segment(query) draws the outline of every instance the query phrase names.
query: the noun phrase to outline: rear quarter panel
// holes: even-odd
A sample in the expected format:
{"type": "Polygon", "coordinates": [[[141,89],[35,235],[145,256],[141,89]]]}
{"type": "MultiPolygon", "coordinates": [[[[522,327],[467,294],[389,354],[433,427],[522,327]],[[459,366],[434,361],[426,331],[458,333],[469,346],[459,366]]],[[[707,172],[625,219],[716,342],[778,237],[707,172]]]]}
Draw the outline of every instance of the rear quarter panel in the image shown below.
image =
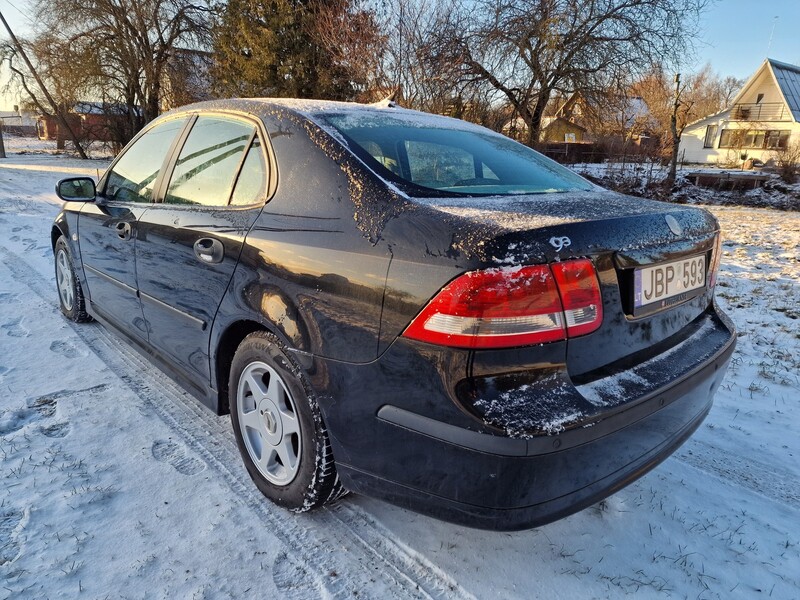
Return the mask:
{"type": "Polygon", "coordinates": [[[339,145],[302,118],[281,112],[263,117],[277,161],[278,181],[276,192],[264,208],[249,233],[233,278],[214,325],[216,340],[231,323],[245,317],[261,323],[280,336],[289,347],[299,352],[342,361],[364,363],[377,357],[385,281],[391,254],[389,247],[374,224],[387,191],[370,179],[339,145]],[[323,138],[314,140],[309,137],[310,130],[323,138]]]}

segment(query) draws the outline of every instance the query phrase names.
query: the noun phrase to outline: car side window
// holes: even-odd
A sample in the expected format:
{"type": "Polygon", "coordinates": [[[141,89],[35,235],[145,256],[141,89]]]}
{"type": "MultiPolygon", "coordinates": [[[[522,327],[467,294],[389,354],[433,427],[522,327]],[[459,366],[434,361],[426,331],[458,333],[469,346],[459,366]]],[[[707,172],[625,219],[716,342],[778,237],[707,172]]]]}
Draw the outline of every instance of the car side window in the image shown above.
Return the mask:
{"type": "Polygon", "coordinates": [[[154,186],[166,156],[176,136],[186,123],[186,119],[175,119],[154,127],[137,140],[120,158],[114,165],[108,175],[103,195],[110,200],[132,202],[151,202],[154,186]]]}
{"type": "Polygon", "coordinates": [[[236,182],[230,204],[239,206],[256,204],[262,201],[266,195],[267,175],[267,167],[259,138],[255,137],[247,154],[236,182]]]}
{"type": "Polygon", "coordinates": [[[171,178],[164,202],[174,204],[213,206],[228,206],[234,181],[246,147],[253,134],[255,128],[252,124],[224,117],[214,116],[200,116],[195,123],[180,153],[171,178]]]}

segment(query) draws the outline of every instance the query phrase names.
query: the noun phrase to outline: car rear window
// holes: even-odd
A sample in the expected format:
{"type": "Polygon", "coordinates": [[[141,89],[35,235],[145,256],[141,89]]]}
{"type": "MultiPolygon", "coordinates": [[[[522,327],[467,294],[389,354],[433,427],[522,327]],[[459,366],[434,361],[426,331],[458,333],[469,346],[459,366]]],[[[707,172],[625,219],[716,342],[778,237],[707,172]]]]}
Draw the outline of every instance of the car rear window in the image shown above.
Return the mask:
{"type": "Polygon", "coordinates": [[[592,184],[562,166],[525,146],[503,136],[464,122],[411,112],[395,114],[366,110],[362,112],[321,113],[314,116],[315,121],[339,134],[353,151],[382,177],[402,185],[413,195],[507,195],[562,192],[593,189],[592,184]]]}

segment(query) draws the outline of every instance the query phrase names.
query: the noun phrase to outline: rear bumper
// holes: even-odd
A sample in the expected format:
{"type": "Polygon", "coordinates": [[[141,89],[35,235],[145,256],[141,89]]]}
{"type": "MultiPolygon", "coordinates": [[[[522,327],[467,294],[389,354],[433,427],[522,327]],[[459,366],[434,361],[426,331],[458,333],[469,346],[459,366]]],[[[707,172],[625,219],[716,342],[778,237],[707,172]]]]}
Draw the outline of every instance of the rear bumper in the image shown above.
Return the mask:
{"type": "Polygon", "coordinates": [[[495,530],[514,530],[540,525],[581,510],[634,481],[669,456],[698,428],[710,409],[714,393],[720,384],[735,344],[735,332],[729,320],[713,315],[714,333],[697,333],[705,339],[714,341],[714,348],[704,348],[704,359],[681,373],[673,372],[668,382],[647,390],[634,400],[585,415],[560,431],[527,435],[509,435],[434,418],[422,410],[411,410],[390,402],[379,405],[369,418],[355,421],[364,440],[369,440],[369,451],[336,435],[341,429],[334,414],[330,427],[339,473],[347,488],[451,522],[495,530]]]}

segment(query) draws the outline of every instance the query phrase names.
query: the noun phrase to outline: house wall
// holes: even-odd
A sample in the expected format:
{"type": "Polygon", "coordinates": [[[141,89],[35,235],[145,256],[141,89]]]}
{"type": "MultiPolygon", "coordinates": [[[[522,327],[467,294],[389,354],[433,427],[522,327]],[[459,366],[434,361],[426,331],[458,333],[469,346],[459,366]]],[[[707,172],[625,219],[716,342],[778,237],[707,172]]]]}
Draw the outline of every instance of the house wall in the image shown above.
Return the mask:
{"type": "Polygon", "coordinates": [[[765,162],[772,158],[775,153],[775,149],[737,148],[719,148],[721,134],[724,129],[735,130],[773,130],[790,131],[789,143],[800,143],[800,123],[784,121],[756,122],[744,121],[730,121],[726,118],[730,115],[726,113],[720,117],[703,120],[688,127],[684,130],[680,144],[679,158],[688,163],[715,164],[722,165],[741,162],[740,156],[742,152],[747,153],[747,157],[761,160],[765,162]],[[703,148],[708,125],[718,125],[712,148],[703,148]]]}
{"type": "Polygon", "coordinates": [[[751,81],[747,87],[743,92],[737,103],[744,104],[756,103],[759,92],[765,94],[760,103],[783,103],[784,100],[769,68],[765,68],[760,73],[755,80],[751,81]]]}
{"type": "Polygon", "coordinates": [[[547,142],[566,142],[565,134],[574,134],[576,142],[584,141],[584,135],[585,133],[583,129],[564,120],[556,120],[547,126],[542,132],[540,137],[540,141],[547,142]]]}
{"type": "MultiPolygon", "coordinates": [[[[109,128],[115,121],[125,119],[121,116],[107,116],[100,114],[89,114],[79,115],[72,113],[67,116],[70,126],[79,137],[87,141],[114,141],[113,133],[109,128]]],[[[68,139],[69,135],[67,131],[63,131],[58,120],[52,115],[43,115],[38,118],[36,129],[39,139],[47,140],[68,139]]]]}
{"type": "MultiPolygon", "coordinates": [[[[788,144],[800,143],[800,123],[794,121],[768,63],[765,62],[745,87],[736,99],[733,107],[727,111],[708,117],[690,125],[684,130],[680,145],[679,156],[684,162],[722,165],[741,164],[741,154],[746,154],[748,158],[758,159],[765,162],[773,158],[776,152],[775,148],[749,147],[744,144],[739,147],[720,147],[722,134],[724,130],[753,132],[766,131],[789,132],[788,144]],[[783,121],[767,120],[757,121],[731,120],[732,116],[743,117],[745,111],[736,109],[741,105],[753,105],[780,104],[785,106],[783,121]],[[707,128],[716,125],[717,130],[710,148],[704,148],[707,128]],[[759,94],[763,94],[759,104],[758,99],[759,94]]],[[[781,113],[765,110],[761,114],[778,117],[781,113]]],[[[754,116],[760,112],[751,106],[749,114],[754,116]]]]}

